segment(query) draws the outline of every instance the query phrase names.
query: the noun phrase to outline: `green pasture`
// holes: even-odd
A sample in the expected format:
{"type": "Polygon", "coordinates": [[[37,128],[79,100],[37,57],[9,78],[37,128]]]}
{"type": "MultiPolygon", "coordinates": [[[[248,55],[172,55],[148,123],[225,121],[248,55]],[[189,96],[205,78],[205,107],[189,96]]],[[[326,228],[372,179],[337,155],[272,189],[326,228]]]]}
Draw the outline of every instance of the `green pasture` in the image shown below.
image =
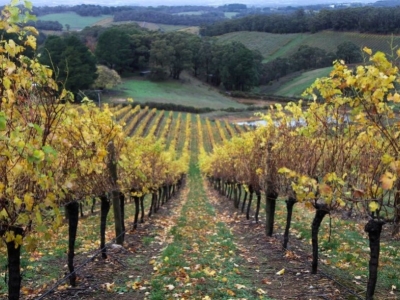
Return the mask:
{"type": "Polygon", "coordinates": [[[236,41],[241,42],[247,47],[252,50],[257,50],[261,53],[264,58],[267,58],[286,47],[289,46],[289,50],[292,46],[292,41],[297,39],[301,34],[276,34],[261,32],[254,32],[242,31],[240,32],[234,32],[222,35],[217,39],[221,43],[236,41]]]}
{"type": "Polygon", "coordinates": [[[392,49],[391,45],[396,46],[400,45],[400,35],[383,35],[362,33],[352,32],[342,32],[326,31],[322,31],[317,33],[308,35],[301,44],[320,48],[329,51],[336,52],[338,45],[344,42],[349,41],[357,45],[361,48],[366,47],[370,48],[374,51],[381,51],[388,54],[392,54],[392,49]]]}
{"type": "Polygon", "coordinates": [[[66,13],[50,14],[39,17],[38,18],[39,20],[48,21],[56,21],[60,22],[63,26],[65,31],[66,27],[66,23],[70,25],[70,30],[79,30],[84,28],[88,26],[91,26],[100,21],[111,17],[110,15],[104,15],[97,17],[90,17],[88,16],[84,17],[77,14],[73,12],[70,12],[66,13]]]}
{"type": "Polygon", "coordinates": [[[279,89],[274,92],[275,95],[290,97],[300,97],[303,92],[310,86],[312,85],[317,78],[324,77],[328,76],[333,67],[327,67],[306,72],[305,72],[293,78],[285,84],[282,85],[279,89]]]}
{"type": "Polygon", "coordinates": [[[226,18],[231,18],[235,17],[238,13],[236,12],[225,12],[224,14],[226,18]]]}
{"type": "Polygon", "coordinates": [[[283,56],[288,56],[294,53],[302,45],[306,45],[323,49],[329,52],[337,52],[337,46],[344,42],[349,41],[357,45],[361,50],[364,46],[370,48],[374,51],[381,51],[385,53],[391,54],[393,47],[400,45],[400,35],[395,36],[389,35],[367,34],[363,33],[351,32],[323,31],[313,34],[306,33],[298,34],[276,34],[261,32],[256,32],[243,31],[239,32],[234,32],[222,35],[218,37],[219,42],[223,43],[233,41],[238,41],[242,43],[250,49],[260,51],[266,61],[283,56]]]}
{"type": "Polygon", "coordinates": [[[175,81],[171,80],[163,81],[152,81],[137,77],[126,79],[116,88],[118,95],[107,100],[112,101],[118,99],[125,99],[128,97],[132,97],[135,102],[143,103],[147,102],[168,103],[187,106],[191,106],[201,108],[208,107],[216,109],[227,108],[231,107],[238,108],[246,107],[244,104],[240,104],[221,94],[216,90],[194,79],[184,79],[184,81],[175,81]]]}
{"type": "Polygon", "coordinates": [[[204,11],[187,11],[189,12],[185,12],[175,13],[175,15],[200,15],[204,14],[204,11]]]}

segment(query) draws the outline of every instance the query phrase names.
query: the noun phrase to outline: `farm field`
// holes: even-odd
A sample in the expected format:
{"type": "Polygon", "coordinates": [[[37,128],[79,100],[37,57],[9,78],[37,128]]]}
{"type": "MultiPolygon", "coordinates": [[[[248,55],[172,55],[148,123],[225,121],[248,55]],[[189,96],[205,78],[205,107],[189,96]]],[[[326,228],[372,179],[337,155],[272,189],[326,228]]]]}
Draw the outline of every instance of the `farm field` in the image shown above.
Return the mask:
{"type": "MultiPolygon", "coordinates": [[[[301,97],[302,93],[314,82],[316,78],[319,78],[328,76],[333,67],[326,67],[328,68],[323,68],[315,70],[305,72],[291,79],[291,80],[284,84],[278,89],[273,93],[276,95],[288,97],[301,97]]],[[[285,80],[282,77],[281,81],[285,80]]]]}
{"type": "MultiPolygon", "coordinates": [[[[392,35],[365,34],[354,32],[345,32],[323,31],[312,34],[276,34],[257,32],[243,32],[235,32],[226,34],[218,37],[219,42],[240,41],[249,48],[255,50],[259,50],[266,60],[277,58],[279,56],[287,56],[294,53],[301,45],[306,45],[323,49],[327,51],[336,52],[337,46],[346,41],[352,42],[361,48],[366,47],[370,48],[374,51],[380,51],[391,54],[391,47],[392,35]]],[[[392,46],[400,45],[400,36],[393,36],[393,41],[392,46]]]]}
{"type": "Polygon", "coordinates": [[[268,58],[278,51],[284,51],[281,49],[291,49],[293,46],[292,42],[298,39],[302,35],[298,34],[277,34],[258,32],[232,32],[218,37],[218,42],[223,43],[227,42],[236,41],[243,43],[247,47],[252,50],[257,50],[261,53],[264,58],[268,58]]]}
{"type": "Polygon", "coordinates": [[[125,79],[123,83],[115,88],[119,92],[118,95],[111,97],[107,101],[113,102],[113,99],[125,99],[128,97],[132,97],[136,101],[141,103],[150,102],[163,103],[165,102],[187,106],[191,106],[201,108],[207,107],[217,109],[233,107],[236,108],[245,108],[247,105],[240,104],[221,94],[216,90],[207,86],[194,78],[183,78],[184,82],[170,80],[165,82],[159,82],[146,80],[140,77],[133,77],[135,78],[125,79]]]}
{"type": "Polygon", "coordinates": [[[69,12],[71,13],[50,14],[39,17],[38,18],[39,20],[48,21],[56,21],[60,22],[63,26],[65,31],[66,27],[66,23],[70,25],[70,30],[74,31],[75,30],[80,30],[88,26],[92,26],[101,21],[104,20],[110,19],[111,16],[107,15],[105,15],[97,17],[83,17],[79,15],[74,12],[69,12]]]}

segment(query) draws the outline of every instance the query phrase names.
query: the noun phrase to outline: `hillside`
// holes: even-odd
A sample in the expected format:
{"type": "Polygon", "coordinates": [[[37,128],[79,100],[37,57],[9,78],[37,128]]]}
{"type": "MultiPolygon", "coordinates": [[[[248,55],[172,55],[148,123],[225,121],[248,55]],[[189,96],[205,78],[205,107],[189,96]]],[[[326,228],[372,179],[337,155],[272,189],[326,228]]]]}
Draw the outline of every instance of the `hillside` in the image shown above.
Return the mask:
{"type": "Polygon", "coordinates": [[[99,22],[109,19],[108,20],[112,17],[109,15],[104,15],[96,17],[86,16],[87,17],[80,16],[74,12],[67,12],[65,13],[50,14],[38,17],[38,20],[47,21],[56,21],[60,22],[63,26],[64,30],[66,29],[66,24],[70,25],[70,30],[80,30],[87,26],[92,26],[99,22]]]}
{"type": "Polygon", "coordinates": [[[260,32],[252,32],[242,31],[222,35],[217,38],[221,43],[233,41],[238,41],[242,43],[252,50],[259,50],[266,60],[270,60],[280,56],[287,56],[293,53],[302,45],[306,45],[323,49],[327,51],[335,52],[338,45],[344,42],[349,41],[355,44],[361,48],[368,47],[375,51],[381,51],[387,53],[391,53],[391,45],[396,45],[400,44],[400,35],[393,35],[363,34],[355,32],[322,31],[314,34],[305,33],[283,34],[276,34],[260,32]]]}
{"type": "Polygon", "coordinates": [[[130,96],[138,103],[154,102],[159,103],[171,103],[177,105],[190,106],[198,108],[202,108],[225,109],[230,107],[237,108],[243,108],[247,107],[218,92],[218,90],[209,86],[193,77],[183,75],[180,81],[173,80],[161,81],[153,81],[147,80],[142,77],[134,77],[125,79],[121,85],[117,86],[113,94],[106,97],[106,101],[117,102],[121,99],[125,99],[130,96]]]}

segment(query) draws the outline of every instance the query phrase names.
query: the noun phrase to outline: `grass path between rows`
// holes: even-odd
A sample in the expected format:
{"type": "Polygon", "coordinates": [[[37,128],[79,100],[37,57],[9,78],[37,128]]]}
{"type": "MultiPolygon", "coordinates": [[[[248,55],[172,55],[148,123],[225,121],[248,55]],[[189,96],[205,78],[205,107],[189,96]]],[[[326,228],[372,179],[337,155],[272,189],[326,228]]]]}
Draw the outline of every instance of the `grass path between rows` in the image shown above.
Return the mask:
{"type": "Polygon", "coordinates": [[[234,241],[234,237],[229,228],[217,218],[213,207],[208,199],[198,167],[192,160],[187,181],[186,196],[182,203],[181,210],[175,226],[171,228],[166,238],[167,245],[159,257],[150,262],[155,266],[151,281],[151,292],[146,298],[152,300],[163,299],[267,299],[249,283],[248,279],[243,277],[240,268],[243,259],[238,255],[237,246],[234,241]]]}

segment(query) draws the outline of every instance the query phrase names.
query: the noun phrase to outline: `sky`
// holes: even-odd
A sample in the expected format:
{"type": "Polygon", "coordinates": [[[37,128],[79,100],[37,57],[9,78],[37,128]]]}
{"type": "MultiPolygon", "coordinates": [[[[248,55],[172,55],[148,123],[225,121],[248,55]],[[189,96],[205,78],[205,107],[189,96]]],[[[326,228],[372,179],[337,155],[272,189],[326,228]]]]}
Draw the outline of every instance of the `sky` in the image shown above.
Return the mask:
{"type": "MultiPolygon", "coordinates": [[[[167,6],[182,5],[220,5],[232,3],[240,3],[252,6],[268,6],[272,7],[281,6],[286,6],[290,5],[295,6],[311,4],[323,4],[346,3],[369,3],[377,1],[375,0],[229,0],[157,0],[86,0],[71,0],[63,2],[55,0],[29,0],[36,6],[42,6],[46,5],[50,6],[63,5],[92,4],[107,6],[132,5],[148,6],[169,5],[167,6]]],[[[9,4],[10,0],[0,0],[0,5],[9,4]]]]}

